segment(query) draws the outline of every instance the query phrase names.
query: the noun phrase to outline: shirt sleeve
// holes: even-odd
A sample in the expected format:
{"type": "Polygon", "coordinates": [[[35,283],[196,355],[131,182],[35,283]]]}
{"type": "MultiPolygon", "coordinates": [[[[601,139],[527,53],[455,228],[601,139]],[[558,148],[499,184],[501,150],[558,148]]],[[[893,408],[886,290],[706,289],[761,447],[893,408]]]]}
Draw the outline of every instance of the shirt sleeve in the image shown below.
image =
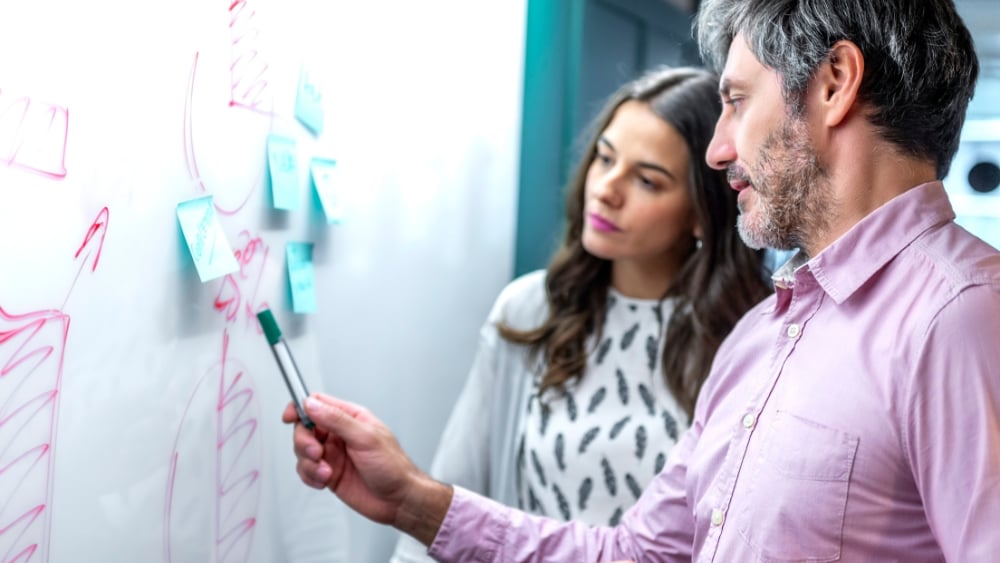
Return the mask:
{"type": "Polygon", "coordinates": [[[621,524],[615,528],[589,527],[579,522],[563,522],[524,513],[456,486],[451,506],[430,549],[430,555],[442,562],[480,561],[492,563],[537,562],[588,562],[623,560],[664,563],[689,562],[691,558],[693,523],[684,491],[687,460],[697,441],[698,432],[693,426],[672,451],[666,467],[648,487],[635,505],[624,514],[621,524]]]}
{"type": "Polygon", "coordinates": [[[912,375],[906,413],[904,444],[931,528],[948,561],[992,561],[1000,551],[1000,536],[996,528],[1000,518],[1000,285],[980,285],[963,290],[934,317],[927,332],[912,375]]]}

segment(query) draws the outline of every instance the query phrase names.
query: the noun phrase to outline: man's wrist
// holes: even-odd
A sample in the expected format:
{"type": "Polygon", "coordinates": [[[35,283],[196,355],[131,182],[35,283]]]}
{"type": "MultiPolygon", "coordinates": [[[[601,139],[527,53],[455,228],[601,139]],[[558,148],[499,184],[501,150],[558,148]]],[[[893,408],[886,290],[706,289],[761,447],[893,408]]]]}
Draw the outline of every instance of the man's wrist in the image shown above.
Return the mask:
{"type": "Polygon", "coordinates": [[[402,532],[411,536],[428,546],[433,542],[450,507],[454,492],[452,486],[439,482],[424,474],[418,477],[400,505],[393,526],[402,532]]]}

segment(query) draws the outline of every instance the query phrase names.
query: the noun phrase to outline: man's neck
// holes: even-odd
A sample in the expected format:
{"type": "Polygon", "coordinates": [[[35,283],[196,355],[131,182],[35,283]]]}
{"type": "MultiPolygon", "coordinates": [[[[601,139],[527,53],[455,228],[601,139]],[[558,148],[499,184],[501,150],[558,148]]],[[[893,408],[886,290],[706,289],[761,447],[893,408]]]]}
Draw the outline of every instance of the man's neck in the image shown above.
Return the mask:
{"type": "Polygon", "coordinates": [[[829,145],[826,164],[833,193],[834,209],[829,210],[831,219],[824,232],[820,233],[810,241],[805,250],[809,256],[815,256],[875,210],[897,196],[915,187],[936,179],[936,168],[934,163],[903,154],[895,147],[880,139],[868,128],[856,128],[852,131],[845,131],[829,145]]]}

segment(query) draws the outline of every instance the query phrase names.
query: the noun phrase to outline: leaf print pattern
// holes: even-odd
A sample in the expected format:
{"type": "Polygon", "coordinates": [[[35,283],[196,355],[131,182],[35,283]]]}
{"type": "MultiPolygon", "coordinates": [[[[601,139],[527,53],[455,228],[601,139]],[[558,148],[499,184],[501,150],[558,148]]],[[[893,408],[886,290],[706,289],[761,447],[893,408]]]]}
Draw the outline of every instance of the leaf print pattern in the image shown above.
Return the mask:
{"type": "Polygon", "coordinates": [[[613,525],[620,524],[627,510],[641,494],[647,482],[665,469],[671,447],[685,427],[666,389],[657,380],[663,341],[663,331],[673,305],[669,299],[659,307],[609,295],[607,324],[596,329],[601,338],[592,341],[584,378],[543,397],[539,392],[543,364],[534,375],[532,400],[521,406],[530,423],[521,427],[522,434],[518,438],[515,465],[518,505],[533,513],[558,518],[613,525]]]}
{"type": "Polygon", "coordinates": [[[544,436],[550,419],[551,413],[551,408],[545,403],[540,403],[540,434],[544,436]]]}
{"type": "Polygon", "coordinates": [[[638,383],[638,391],[640,396],[647,408],[648,413],[651,417],[655,415],[655,400],[650,390],[642,383],[638,383]]]}
{"type": "Polygon", "coordinates": [[[571,421],[575,421],[577,417],[577,406],[576,401],[572,393],[566,393],[567,403],[567,413],[571,421]]]}
{"type": "Polygon", "coordinates": [[[625,482],[633,496],[637,499],[641,496],[642,490],[639,484],[635,478],[630,474],[626,473],[624,478],[625,482]]]}
{"type": "Polygon", "coordinates": [[[615,423],[610,431],[609,438],[613,440],[615,439],[624,427],[631,419],[631,415],[627,415],[620,420],[615,423]]]}
{"type": "Polygon", "coordinates": [[[624,373],[620,369],[616,369],[616,374],[618,389],[618,394],[621,401],[623,405],[628,405],[629,395],[628,385],[625,379],[624,373]]]}
{"type": "Polygon", "coordinates": [[[529,503],[530,511],[543,516],[547,516],[547,511],[538,499],[532,488],[528,488],[529,503]]]}
{"type": "Polygon", "coordinates": [[[586,449],[590,444],[596,438],[599,433],[600,427],[594,427],[587,431],[582,438],[578,449],[578,453],[583,454],[586,450],[586,449]]]}
{"type": "Polygon", "coordinates": [[[630,329],[623,334],[622,339],[620,345],[621,350],[625,350],[629,348],[632,343],[637,332],[639,328],[639,323],[635,323],[630,329]]]}
{"type": "Polygon", "coordinates": [[[559,511],[562,515],[564,520],[569,520],[571,517],[569,505],[565,496],[561,490],[557,485],[553,484],[552,489],[557,499],[559,511]]]}
{"type": "Polygon", "coordinates": [[[587,504],[593,489],[593,482],[591,478],[587,476],[581,484],[578,496],[578,505],[580,511],[586,510],[587,504]]]}
{"type": "Polygon", "coordinates": [[[612,338],[608,337],[601,343],[597,350],[596,359],[596,364],[601,365],[606,355],[611,348],[612,344],[612,338]]]}
{"type": "Polygon", "coordinates": [[[540,483],[545,487],[547,483],[546,478],[543,468],[539,459],[536,451],[532,448],[530,455],[534,469],[538,478],[540,483]]]}
{"type": "Polygon", "coordinates": [[[564,441],[564,436],[561,432],[556,436],[555,447],[555,456],[557,463],[558,468],[562,471],[566,471],[566,467],[564,455],[564,450],[565,446],[564,441]]]}
{"type": "Polygon", "coordinates": [[[606,387],[602,386],[592,396],[589,402],[587,412],[591,414],[595,412],[596,409],[604,399],[607,393],[606,387]]]}
{"type": "Polygon", "coordinates": [[[646,450],[647,438],[645,426],[641,425],[636,428],[635,441],[636,448],[635,453],[637,458],[642,459],[646,450]]]}
{"type": "Polygon", "coordinates": [[[658,351],[658,340],[651,335],[647,337],[646,345],[647,363],[648,369],[653,370],[656,364],[656,355],[658,351]]]}
{"type": "Polygon", "coordinates": [[[617,487],[615,474],[607,458],[602,458],[601,462],[605,484],[608,490],[610,495],[615,496],[617,493],[617,487]]]}
{"type": "Polygon", "coordinates": [[[664,411],[661,413],[664,421],[665,430],[669,437],[676,442],[678,439],[678,428],[676,420],[666,411],[664,411]]]}
{"type": "Polygon", "coordinates": [[[613,514],[609,520],[609,526],[617,526],[620,522],[623,512],[622,508],[618,507],[613,514]]]}

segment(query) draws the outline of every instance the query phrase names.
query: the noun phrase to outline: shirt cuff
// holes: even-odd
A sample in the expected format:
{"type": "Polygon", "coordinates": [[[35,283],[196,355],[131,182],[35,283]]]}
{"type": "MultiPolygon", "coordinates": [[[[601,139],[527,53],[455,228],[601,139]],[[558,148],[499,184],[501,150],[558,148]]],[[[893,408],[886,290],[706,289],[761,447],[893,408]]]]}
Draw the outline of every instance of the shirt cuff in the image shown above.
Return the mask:
{"type": "Polygon", "coordinates": [[[510,521],[507,513],[510,509],[485,497],[478,495],[458,486],[453,486],[453,497],[447,513],[437,534],[428,551],[429,555],[442,562],[474,561],[487,563],[495,561],[500,548],[503,544],[509,530],[510,521]]]}

